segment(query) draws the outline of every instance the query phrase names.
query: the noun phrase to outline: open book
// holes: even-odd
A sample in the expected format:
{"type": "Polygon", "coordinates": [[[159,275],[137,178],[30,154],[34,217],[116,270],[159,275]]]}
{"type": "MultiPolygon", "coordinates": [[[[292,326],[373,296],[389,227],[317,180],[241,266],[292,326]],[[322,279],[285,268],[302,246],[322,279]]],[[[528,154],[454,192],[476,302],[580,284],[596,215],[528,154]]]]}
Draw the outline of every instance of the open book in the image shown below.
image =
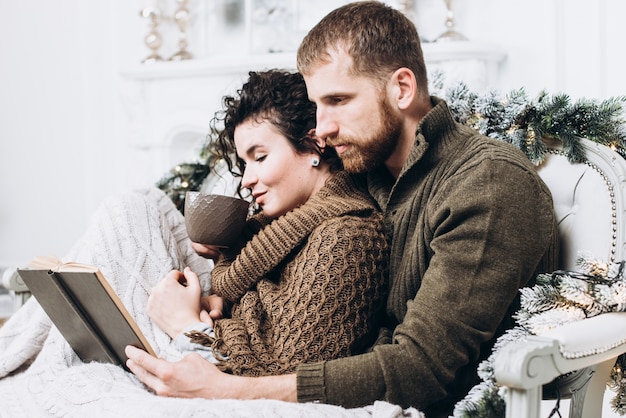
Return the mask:
{"type": "Polygon", "coordinates": [[[31,292],[55,325],[77,354],[85,362],[96,361],[117,364],[124,367],[127,359],[124,350],[127,345],[133,345],[146,351],[152,355],[156,356],[149,343],[113,289],[97,267],[78,263],[64,263],[53,257],[36,257],[26,269],[18,269],[18,273],[31,292]]]}

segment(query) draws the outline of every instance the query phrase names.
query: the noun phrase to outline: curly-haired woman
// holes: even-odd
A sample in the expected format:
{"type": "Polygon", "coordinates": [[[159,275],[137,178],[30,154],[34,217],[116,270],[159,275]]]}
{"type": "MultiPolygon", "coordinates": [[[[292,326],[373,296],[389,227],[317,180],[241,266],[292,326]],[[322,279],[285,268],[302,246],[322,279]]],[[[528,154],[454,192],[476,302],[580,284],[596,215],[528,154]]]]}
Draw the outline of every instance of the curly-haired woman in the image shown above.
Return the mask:
{"type": "MultiPolygon", "coordinates": [[[[242,375],[269,375],[293,372],[299,363],[328,360],[361,352],[375,339],[380,310],[384,304],[387,251],[383,221],[376,205],[356,178],[343,171],[341,162],[334,149],[325,146],[314,135],[316,107],[308,98],[304,80],[300,74],[273,70],[264,72],[250,72],[248,80],[235,96],[224,97],[224,111],[217,114],[212,123],[214,127],[223,122],[223,128],[216,139],[220,155],[227,160],[236,152],[236,160],[228,164],[233,175],[241,177],[241,188],[249,191],[260,212],[248,220],[246,233],[238,247],[224,250],[212,272],[211,292],[223,299],[230,314],[213,322],[202,310],[200,281],[193,271],[173,271],[153,290],[148,305],[149,316],[173,339],[182,353],[193,351],[200,352],[223,370],[242,375]],[[184,275],[185,286],[179,284],[184,275]]],[[[208,256],[215,256],[217,249],[195,243],[194,249],[208,256]]]]}

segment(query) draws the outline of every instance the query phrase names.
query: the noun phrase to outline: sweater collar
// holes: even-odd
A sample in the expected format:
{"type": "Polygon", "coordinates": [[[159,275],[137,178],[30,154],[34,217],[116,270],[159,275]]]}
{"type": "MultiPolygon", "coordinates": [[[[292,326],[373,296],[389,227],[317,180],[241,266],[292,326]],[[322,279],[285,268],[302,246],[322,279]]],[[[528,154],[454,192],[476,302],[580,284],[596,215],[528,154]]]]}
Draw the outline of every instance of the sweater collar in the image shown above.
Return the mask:
{"type": "Polygon", "coordinates": [[[436,154],[441,147],[447,147],[447,138],[453,138],[454,136],[448,134],[457,130],[457,125],[445,101],[435,96],[431,96],[433,107],[424,117],[420,122],[416,130],[415,137],[415,142],[403,167],[397,180],[391,175],[384,165],[373,170],[368,173],[368,185],[370,193],[374,196],[381,208],[385,211],[388,200],[394,186],[409,171],[428,156],[436,154]],[[430,148],[431,152],[427,153],[430,148]]]}
{"type": "Polygon", "coordinates": [[[324,186],[304,204],[282,217],[287,222],[293,221],[294,217],[309,219],[316,226],[326,219],[341,216],[352,213],[357,213],[365,211],[370,211],[375,208],[374,203],[363,187],[359,187],[356,181],[356,177],[344,171],[340,171],[327,180],[324,186]]]}
{"type": "Polygon", "coordinates": [[[401,175],[421,160],[423,159],[426,152],[429,148],[434,148],[438,149],[442,146],[447,146],[448,138],[454,137],[448,134],[456,130],[456,123],[446,102],[434,96],[431,96],[433,107],[429,113],[423,118],[417,128],[415,136],[416,137],[414,145],[401,172],[401,175]]]}
{"type": "MultiPolygon", "coordinates": [[[[358,177],[342,171],[333,175],[317,193],[301,206],[274,220],[257,233],[247,245],[251,246],[264,247],[263,242],[271,243],[275,257],[262,265],[254,265],[259,279],[272,270],[299,245],[307,239],[313,230],[328,219],[335,218],[347,215],[369,216],[377,209],[375,203],[363,187],[359,187],[358,177]]],[[[251,261],[242,252],[242,262],[251,261]]]]}

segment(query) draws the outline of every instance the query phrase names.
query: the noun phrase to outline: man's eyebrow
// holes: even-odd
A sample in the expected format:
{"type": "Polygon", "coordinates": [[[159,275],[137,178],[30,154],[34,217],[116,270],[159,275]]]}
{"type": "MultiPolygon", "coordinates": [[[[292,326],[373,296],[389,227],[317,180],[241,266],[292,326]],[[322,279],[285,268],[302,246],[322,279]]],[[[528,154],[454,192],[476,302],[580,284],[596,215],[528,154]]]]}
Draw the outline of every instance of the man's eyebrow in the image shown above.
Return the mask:
{"type": "Polygon", "coordinates": [[[325,94],[320,97],[320,100],[326,100],[335,98],[340,97],[350,97],[351,95],[350,93],[338,91],[333,91],[335,92],[330,92],[325,94]]]}

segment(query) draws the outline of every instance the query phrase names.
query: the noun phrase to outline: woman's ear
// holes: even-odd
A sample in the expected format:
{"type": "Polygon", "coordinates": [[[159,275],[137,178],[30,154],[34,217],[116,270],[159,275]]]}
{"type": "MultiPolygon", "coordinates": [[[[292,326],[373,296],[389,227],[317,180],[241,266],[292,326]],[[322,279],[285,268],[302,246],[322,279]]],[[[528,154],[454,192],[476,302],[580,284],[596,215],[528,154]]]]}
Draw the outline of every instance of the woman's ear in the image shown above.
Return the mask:
{"type": "Polygon", "coordinates": [[[410,69],[403,67],[395,71],[391,79],[391,84],[393,97],[399,109],[405,110],[411,106],[417,95],[417,82],[414,74],[410,69]]]}

